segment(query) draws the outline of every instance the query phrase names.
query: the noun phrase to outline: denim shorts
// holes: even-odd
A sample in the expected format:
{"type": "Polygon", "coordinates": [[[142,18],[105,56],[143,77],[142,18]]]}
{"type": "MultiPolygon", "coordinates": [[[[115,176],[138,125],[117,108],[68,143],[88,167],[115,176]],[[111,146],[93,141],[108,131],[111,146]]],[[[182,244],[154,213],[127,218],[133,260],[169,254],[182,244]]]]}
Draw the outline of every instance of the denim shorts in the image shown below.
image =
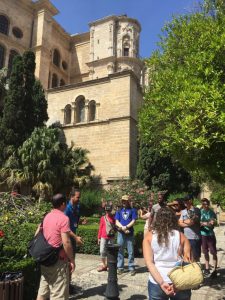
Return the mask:
{"type": "Polygon", "coordinates": [[[191,297],[191,290],[189,290],[181,291],[177,292],[175,296],[170,296],[166,295],[164,291],[162,290],[158,284],[153,284],[152,282],[148,281],[148,286],[149,300],[169,300],[167,299],[176,300],[189,300],[191,297]]]}

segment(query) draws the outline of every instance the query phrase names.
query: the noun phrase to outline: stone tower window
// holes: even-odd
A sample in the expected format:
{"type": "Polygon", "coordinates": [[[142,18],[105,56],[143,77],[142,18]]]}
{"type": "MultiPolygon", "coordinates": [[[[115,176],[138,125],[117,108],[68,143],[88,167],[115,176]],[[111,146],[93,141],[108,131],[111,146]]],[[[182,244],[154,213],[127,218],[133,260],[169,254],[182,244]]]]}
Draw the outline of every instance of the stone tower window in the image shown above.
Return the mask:
{"type": "Polygon", "coordinates": [[[85,120],[85,100],[84,96],[79,96],[76,101],[76,123],[84,122],[85,120]]]}
{"type": "Polygon", "coordinates": [[[71,124],[71,121],[72,109],[70,104],[66,105],[66,106],[64,110],[64,124],[71,124]]]}
{"type": "Polygon", "coordinates": [[[4,33],[2,34],[8,35],[9,27],[9,23],[8,18],[3,15],[0,15],[0,33],[4,33]]]}
{"type": "Polygon", "coordinates": [[[89,121],[94,121],[96,118],[96,103],[93,99],[91,102],[90,100],[89,107],[89,121]]]}
{"type": "Polygon", "coordinates": [[[8,66],[8,75],[10,75],[12,71],[13,61],[14,57],[20,54],[16,51],[15,50],[11,50],[9,55],[8,66]]]}
{"type": "Polygon", "coordinates": [[[130,37],[129,35],[125,35],[123,38],[123,56],[128,56],[130,55],[129,51],[130,53],[130,37]]]}
{"type": "Polygon", "coordinates": [[[0,45],[0,68],[1,70],[4,66],[5,53],[5,49],[4,46],[0,45]]]}
{"type": "Polygon", "coordinates": [[[53,56],[53,64],[59,67],[60,65],[60,54],[58,50],[56,49],[54,49],[53,56]]]}
{"type": "Polygon", "coordinates": [[[129,56],[129,48],[125,48],[127,47],[123,48],[123,56],[129,56]]]}
{"type": "Polygon", "coordinates": [[[56,74],[53,74],[52,77],[52,88],[54,88],[58,86],[58,78],[56,74]]]}

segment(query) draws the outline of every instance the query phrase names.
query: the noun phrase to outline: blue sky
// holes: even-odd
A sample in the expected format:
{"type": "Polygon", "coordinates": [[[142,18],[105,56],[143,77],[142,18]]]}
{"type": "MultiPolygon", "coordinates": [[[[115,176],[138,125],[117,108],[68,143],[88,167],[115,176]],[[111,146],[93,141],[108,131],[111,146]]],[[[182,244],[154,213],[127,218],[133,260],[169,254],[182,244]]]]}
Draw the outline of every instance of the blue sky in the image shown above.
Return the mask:
{"type": "Polygon", "coordinates": [[[199,0],[50,0],[57,7],[60,12],[55,18],[68,33],[72,34],[85,32],[89,30],[88,23],[109,15],[117,15],[126,14],[130,17],[135,18],[141,23],[142,29],[140,41],[140,53],[141,57],[149,57],[154,50],[157,49],[157,41],[159,41],[159,35],[164,24],[172,19],[173,15],[192,13],[198,6],[199,0]]]}

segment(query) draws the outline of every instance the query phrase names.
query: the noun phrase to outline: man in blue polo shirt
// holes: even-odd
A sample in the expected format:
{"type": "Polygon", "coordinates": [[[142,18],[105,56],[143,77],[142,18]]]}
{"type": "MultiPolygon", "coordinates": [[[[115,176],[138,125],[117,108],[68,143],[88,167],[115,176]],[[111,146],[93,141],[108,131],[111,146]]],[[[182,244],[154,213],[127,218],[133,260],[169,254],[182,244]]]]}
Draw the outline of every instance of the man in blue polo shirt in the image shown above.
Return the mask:
{"type": "Polygon", "coordinates": [[[130,200],[128,195],[124,195],[123,197],[122,195],[122,208],[116,212],[115,218],[118,231],[117,242],[120,246],[118,254],[117,266],[118,270],[118,274],[122,274],[124,271],[124,250],[125,246],[127,247],[128,257],[128,268],[132,276],[135,275],[134,260],[134,244],[133,246],[134,238],[134,229],[133,227],[137,218],[138,218],[137,211],[135,208],[131,208],[130,204],[130,200]]]}
{"type": "MultiPolygon", "coordinates": [[[[75,189],[71,191],[70,195],[70,199],[67,203],[66,208],[64,212],[66,216],[68,216],[70,224],[70,228],[71,230],[69,234],[70,234],[71,243],[73,248],[74,256],[76,252],[76,246],[81,244],[82,246],[83,242],[81,237],[76,235],[76,232],[80,218],[80,203],[79,205],[80,197],[80,191],[75,189]]],[[[77,294],[77,292],[72,283],[70,283],[69,290],[70,290],[70,294],[77,294]]]]}
{"type": "Polygon", "coordinates": [[[80,202],[79,204],[80,198],[80,191],[78,190],[73,190],[70,194],[70,199],[67,204],[66,208],[64,212],[68,217],[70,222],[70,227],[71,231],[70,234],[71,240],[73,247],[75,253],[76,250],[76,244],[83,244],[82,238],[76,235],[76,230],[77,230],[80,218],[80,202]]]}

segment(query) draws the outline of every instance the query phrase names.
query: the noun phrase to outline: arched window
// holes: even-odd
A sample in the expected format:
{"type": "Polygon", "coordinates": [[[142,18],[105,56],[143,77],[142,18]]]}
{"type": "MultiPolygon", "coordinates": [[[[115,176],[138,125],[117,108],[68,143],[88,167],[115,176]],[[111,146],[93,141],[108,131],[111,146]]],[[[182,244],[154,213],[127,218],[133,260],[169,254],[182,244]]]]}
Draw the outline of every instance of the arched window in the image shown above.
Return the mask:
{"type": "Polygon", "coordinates": [[[85,100],[84,96],[79,96],[76,101],[76,123],[84,122],[85,120],[85,100]]]}
{"type": "Polygon", "coordinates": [[[53,64],[54,64],[59,67],[60,65],[60,54],[58,50],[56,49],[54,49],[53,56],[53,64]]]}
{"type": "Polygon", "coordinates": [[[52,77],[52,88],[58,87],[58,78],[56,74],[53,74],[52,77]]]}
{"type": "Polygon", "coordinates": [[[65,82],[62,78],[60,81],[60,86],[64,86],[65,84],[65,82]]]}
{"type": "Polygon", "coordinates": [[[72,110],[71,105],[68,104],[68,106],[67,104],[64,110],[64,124],[71,124],[71,120],[72,110]]]}
{"type": "Polygon", "coordinates": [[[13,61],[14,57],[20,54],[16,51],[15,50],[11,50],[9,55],[8,66],[8,75],[10,75],[12,71],[13,61]]]}
{"type": "Polygon", "coordinates": [[[5,52],[5,50],[4,45],[3,47],[0,43],[0,68],[1,70],[4,66],[5,52]]]}
{"type": "Polygon", "coordinates": [[[0,15],[0,32],[6,35],[8,35],[9,27],[9,22],[7,18],[8,17],[3,16],[5,15],[0,15]]]}
{"type": "Polygon", "coordinates": [[[96,118],[96,103],[93,99],[91,102],[90,100],[89,107],[89,121],[94,121],[96,118]]]}
{"type": "Polygon", "coordinates": [[[125,35],[123,38],[123,56],[128,56],[131,54],[129,53],[130,47],[130,39],[129,35],[125,35]]]}

